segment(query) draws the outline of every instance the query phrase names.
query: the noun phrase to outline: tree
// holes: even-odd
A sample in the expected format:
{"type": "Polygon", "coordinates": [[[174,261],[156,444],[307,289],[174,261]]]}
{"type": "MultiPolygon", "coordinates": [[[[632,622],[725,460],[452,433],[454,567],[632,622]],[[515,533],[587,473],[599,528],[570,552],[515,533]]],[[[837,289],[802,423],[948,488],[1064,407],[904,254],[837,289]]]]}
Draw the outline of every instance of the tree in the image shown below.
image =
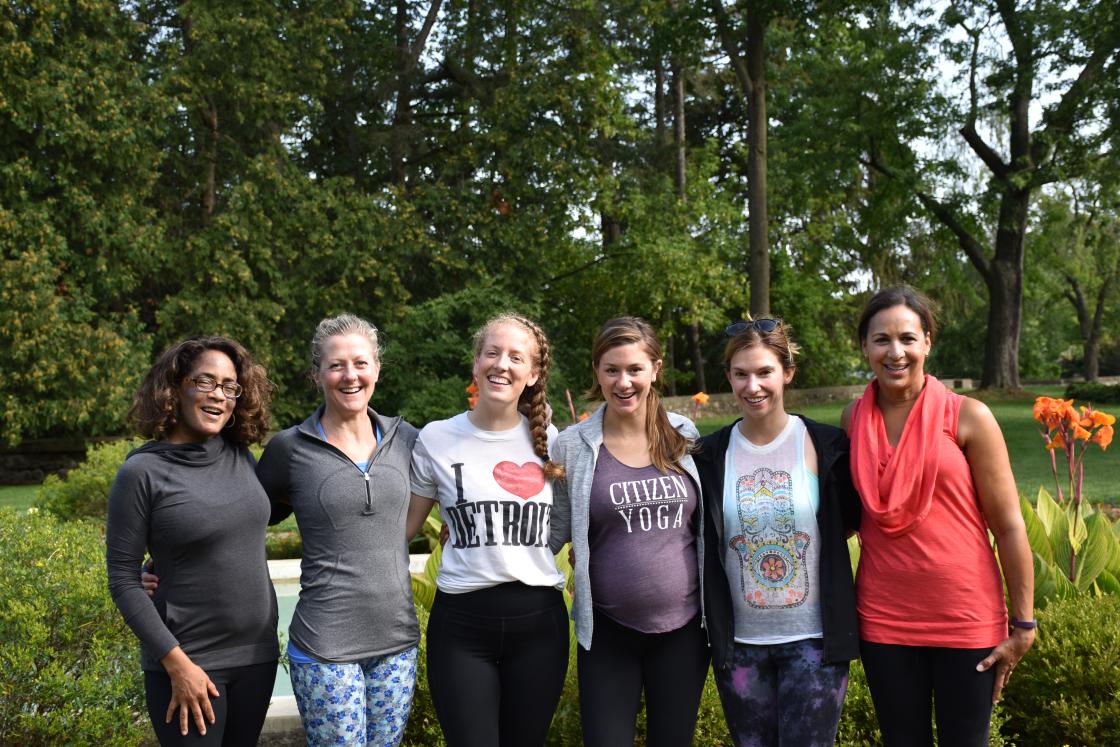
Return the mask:
{"type": "Polygon", "coordinates": [[[1060,297],[1069,302],[1075,311],[1078,331],[1083,349],[1083,374],[1088,382],[1098,380],[1100,365],[1100,348],[1104,332],[1104,321],[1107,307],[1115,304],[1115,290],[1120,282],[1120,201],[1114,191],[1103,185],[1074,184],[1045,195],[1039,201],[1036,219],[1028,238],[1038,249],[1038,253],[1054,270],[1051,276],[1060,297]]]}
{"type": "MultiPolygon", "coordinates": [[[[910,184],[920,204],[955,236],[961,250],[985,282],[988,293],[987,333],[981,386],[1018,388],[1025,240],[1031,203],[1041,186],[1082,174],[1092,162],[1113,156],[1107,151],[1108,131],[1096,124],[1097,117],[1113,117],[1120,42],[1120,21],[1114,2],[1073,5],[1040,0],[1029,7],[1010,0],[980,0],[946,7],[940,18],[941,46],[963,70],[967,100],[944,115],[929,111],[928,134],[934,137],[953,127],[987,172],[988,189],[972,197],[964,165],[953,159],[941,162],[918,154],[916,140],[872,143],[865,158],[874,169],[910,184]],[[990,135],[1006,132],[1006,147],[1002,154],[990,135]],[[1042,104],[1043,112],[1038,123],[1032,123],[1031,108],[1042,104]],[[986,122],[992,123],[995,133],[984,133],[986,122]]],[[[933,9],[926,6],[909,14],[912,25],[919,28],[933,9]]],[[[944,69],[935,59],[929,61],[932,72],[944,69]]],[[[865,97],[870,105],[883,94],[865,97]]]]}

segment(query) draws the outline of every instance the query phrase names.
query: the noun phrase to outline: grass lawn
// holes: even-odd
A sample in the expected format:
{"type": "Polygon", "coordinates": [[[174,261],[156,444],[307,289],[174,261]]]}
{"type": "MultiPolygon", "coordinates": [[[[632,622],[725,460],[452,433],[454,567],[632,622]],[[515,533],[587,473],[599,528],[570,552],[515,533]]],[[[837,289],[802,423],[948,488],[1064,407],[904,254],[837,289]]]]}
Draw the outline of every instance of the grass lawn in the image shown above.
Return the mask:
{"type": "MultiPolygon", "coordinates": [[[[1033,500],[1040,486],[1045,486],[1053,496],[1055,489],[1049,458],[1038,430],[1039,424],[1032,419],[1032,408],[1036,392],[1029,394],[992,398],[981,395],[993,412],[1003,431],[1019,491],[1033,500]]],[[[1103,453],[1095,444],[1087,453],[1084,460],[1085,470],[1084,495],[1091,501],[1120,505],[1120,450],[1117,446],[1119,440],[1103,453]]],[[[798,412],[820,422],[839,425],[844,403],[829,403],[800,408],[798,412]]],[[[706,435],[731,422],[734,418],[702,419],[697,423],[700,433],[706,435]]],[[[1039,388],[1037,393],[1049,396],[1060,396],[1063,390],[1058,387],[1039,388]]]]}
{"type": "Polygon", "coordinates": [[[11,507],[19,509],[25,509],[29,507],[33,504],[38,486],[36,485],[17,485],[13,486],[0,486],[0,507],[11,507]]]}

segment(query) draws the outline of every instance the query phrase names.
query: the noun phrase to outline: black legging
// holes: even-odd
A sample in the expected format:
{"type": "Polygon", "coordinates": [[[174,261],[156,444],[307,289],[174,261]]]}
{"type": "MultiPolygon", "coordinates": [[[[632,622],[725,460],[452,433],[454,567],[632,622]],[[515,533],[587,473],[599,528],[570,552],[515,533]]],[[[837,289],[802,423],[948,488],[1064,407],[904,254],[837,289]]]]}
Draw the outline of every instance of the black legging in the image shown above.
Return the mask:
{"type": "Polygon", "coordinates": [[[996,667],[978,673],[975,666],[991,652],[992,648],[970,649],[893,645],[861,641],[861,656],[881,730],[884,746],[932,747],[931,704],[936,710],[938,744],[959,747],[981,747],[988,744],[994,682],[996,667]]]}
{"type": "Polygon", "coordinates": [[[159,743],[163,746],[176,745],[236,747],[249,747],[256,745],[268,710],[277,670],[277,661],[219,670],[206,670],[207,675],[218,689],[220,697],[209,699],[216,719],[214,724],[207,724],[205,737],[199,734],[193,714],[189,714],[187,737],[181,734],[179,711],[174,714],[170,724],[165,722],[166,712],[171,699],[171,679],[165,672],[146,671],[144,675],[147,707],[159,743]]]}
{"type": "Polygon", "coordinates": [[[647,634],[625,627],[595,610],[592,644],[589,651],[580,647],[577,654],[580,695],[580,708],[584,742],[589,747],[611,747],[634,744],[636,720],[643,689],[646,703],[647,743],[651,747],[686,747],[692,743],[700,701],[710,659],[707,641],[698,616],[682,628],[664,633],[647,634]]]}
{"type": "Polygon", "coordinates": [[[532,587],[517,582],[458,595],[437,591],[427,630],[427,671],[429,691],[448,747],[513,747],[543,745],[563,689],[569,653],[569,623],[561,591],[547,587],[532,587]]]}

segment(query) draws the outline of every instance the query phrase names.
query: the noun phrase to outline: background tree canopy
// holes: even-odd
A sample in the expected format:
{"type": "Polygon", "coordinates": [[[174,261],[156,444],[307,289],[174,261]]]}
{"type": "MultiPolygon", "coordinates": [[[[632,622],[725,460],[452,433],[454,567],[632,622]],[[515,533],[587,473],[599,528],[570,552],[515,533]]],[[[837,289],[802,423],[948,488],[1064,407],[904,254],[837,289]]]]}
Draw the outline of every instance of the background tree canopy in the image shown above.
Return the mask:
{"type": "Polygon", "coordinates": [[[1067,373],[1120,374],[1120,188],[1116,180],[1120,105],[1120,11],[1114,2],[969,0],[964,3],[622,0],[394,0],[264,0],[252,3],[11,0],[0,9],[0,437],[8,442],[43,435],[121,433],[129,399],[155,353],[184,335],[222,333],[237,337],[267,365],[277,385],[276,425],[298,421],[317,399],[306,378],[306,346],[318,318],[346,310],[364,315],[383,329],[387,345],[376,406],[421,421],[462,409],[469,375],[469,332],[490,314],[509,307],[541,319],[556,348],[555,394],[589,385],[588,350],[597,325],[619,312],[646,316],[665,337],[670,386],[683,393],[725,387],[719,362],[724,324],[765,306],[791,323],[805,351],[797,383],[820,386],[861,379],[853,319],[869,288],[909,281],[940,301],[944,328],[932,365],[942,375],[981,377],[993,387],[1067,373]]]}

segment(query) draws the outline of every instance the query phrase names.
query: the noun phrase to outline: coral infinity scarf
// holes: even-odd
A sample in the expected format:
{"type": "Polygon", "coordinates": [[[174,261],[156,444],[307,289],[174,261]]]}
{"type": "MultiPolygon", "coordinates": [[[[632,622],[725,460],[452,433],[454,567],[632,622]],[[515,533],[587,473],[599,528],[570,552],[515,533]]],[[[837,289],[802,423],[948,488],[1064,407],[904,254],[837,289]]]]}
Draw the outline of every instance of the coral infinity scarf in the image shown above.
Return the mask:
{"type": "Polygon", "coordinates": [[[915,529],[929,513],[940,464],[941,446],[938,441],[944,427],[949,390],[939,381],[927,373],[922,391],[908,416],[899,442],[891,454],[882,414],[877,403],[878,381],[872,380],[854,407],[850,430],[852,476],[861,498],[865,514],[871,517],[885,534],[892,537],[899,537],[915,529]]]}

